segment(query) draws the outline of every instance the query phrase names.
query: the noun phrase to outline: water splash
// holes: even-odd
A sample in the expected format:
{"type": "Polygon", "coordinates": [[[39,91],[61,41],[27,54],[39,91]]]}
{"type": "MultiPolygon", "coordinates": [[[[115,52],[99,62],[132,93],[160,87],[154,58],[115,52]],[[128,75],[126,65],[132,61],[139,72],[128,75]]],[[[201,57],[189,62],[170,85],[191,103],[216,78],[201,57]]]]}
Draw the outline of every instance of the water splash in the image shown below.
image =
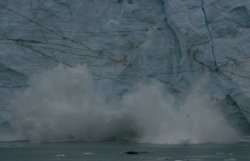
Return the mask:
{"type": "Polygon", "coordinates": [[[231,142],[236,140],[238,136],[237,131],[229,126],[221,113],[216,106],[213,100],[200,88],[193,88],[183,102],[181,107],[178,111],[175,104],[175,97],[170,93],[163,91],[164,85],[156,81],[149,83],[139,83],[126,95],[122,99],[107,102],[101,94],[97,93],[92,82],[92,78],[85,66],[78,66],[74,68],[69,68],[61,65],[51,70],[34,76],[30,80],[28,88],[24,91],[18,93],[9,110],[12,116],[11,124],[18,133],[19,137],[35,142],[50,141],[48,142],[77,140],[86,141],[100,141],[112,139],[127,139],[138,142],[164,144],[199,143],[218,143],[231,142]]]}

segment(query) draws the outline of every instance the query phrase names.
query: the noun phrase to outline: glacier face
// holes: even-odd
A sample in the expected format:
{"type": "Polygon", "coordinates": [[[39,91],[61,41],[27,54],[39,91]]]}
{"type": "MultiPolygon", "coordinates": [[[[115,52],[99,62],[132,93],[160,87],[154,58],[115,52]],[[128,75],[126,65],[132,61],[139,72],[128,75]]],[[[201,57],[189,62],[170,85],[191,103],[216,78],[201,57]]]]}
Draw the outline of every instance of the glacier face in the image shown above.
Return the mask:
{"type": "MultiPolygon", "coordinates": [[[[102,80],[113,86],[111,94],[122,95],[137,81],[154,78],[165,84],[168,90],[181,99],[183,94],[189,93],[189,87],[193,86],[193,82],[203,76],[204,71],[209,72],[209,79],[206,87],[208,92],[224,106],[225,112],[234,124],[246,128],[250,119],[249,100],[250,58],[249,52],[250,30],[250,1],[246,0],[86,0],[82,1],[70,0],[0,0],[0,35],[1,39],[0,48],[0,110],[4,112],[9,100],[11,100],[14,92],[26,87],[28,78],[32,75],[61,64],[72,67],[81,64],[85,64],[92,70],[95,81],[102,80]]],[[[4,122],[5,117],[0,117],[0,122],[4,122]]]]}

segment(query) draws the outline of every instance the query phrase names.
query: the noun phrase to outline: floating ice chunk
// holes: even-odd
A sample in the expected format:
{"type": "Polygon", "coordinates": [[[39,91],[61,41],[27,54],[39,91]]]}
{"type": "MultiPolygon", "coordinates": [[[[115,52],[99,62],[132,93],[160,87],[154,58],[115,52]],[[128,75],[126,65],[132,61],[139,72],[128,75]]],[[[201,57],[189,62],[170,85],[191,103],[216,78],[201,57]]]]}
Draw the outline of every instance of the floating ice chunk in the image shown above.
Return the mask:
{"type": "Polygon", "coordinates": [[[236,161],[236,159],[232,158],[227,158],[229,159],[224,159],[224,161],[236,161]]]}
{"type": "Polygon", "coordinates": [[[57,154],[56,157],[65,157],[65,154],[57,154]]]}
{"type": "Polygon", "coordinates": [[[82,155],[93,155],[93,153],[89,152],[84,152],[86,153],[82,153],[82,155]]]}
{"type": "Polygon", "coordinates": [[[226,153],[220,152],[216,152],[216,155],[224,155],[226,153]]]}

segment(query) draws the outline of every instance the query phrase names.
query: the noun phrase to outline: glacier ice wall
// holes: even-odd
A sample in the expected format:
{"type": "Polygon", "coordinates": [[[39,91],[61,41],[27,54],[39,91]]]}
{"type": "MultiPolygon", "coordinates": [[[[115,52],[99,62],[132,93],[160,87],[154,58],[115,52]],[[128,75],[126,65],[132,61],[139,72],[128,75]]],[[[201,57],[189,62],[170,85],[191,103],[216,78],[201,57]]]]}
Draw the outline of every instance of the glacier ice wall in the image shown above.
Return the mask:
{"type": "Polygon", "coordinates": [[[103,91],[109,91],[109,95],[122,95],[128,92],[129,88],[136,82],[154,78],[166,85],[166,89],[181,101],[195,81],[201,77],[205,71],[209,73],[209,79],[207,85],[207,90],[224,108],[225,114],[232,123],[244,129],[248,129],[250,118],[249,101],[250,59],[249,51],[250,31],[250,1],[246,0],[114,0],[86,0],[82,1],[70,0],[0,0],[0,100],[0,123],[4,124],[8,118],[5,111],[9,101],[14,97],[14,92],[26,88],[28,79],[32,75],[61,64],[71,67],[81,64],[86,64],[91,70],[97,86],[101,86],[103,91]],[[104,81],[106,85],[98,84],[99,80],[104,81]],[[112,86],[112,90],[105,89],[112,86]]]}

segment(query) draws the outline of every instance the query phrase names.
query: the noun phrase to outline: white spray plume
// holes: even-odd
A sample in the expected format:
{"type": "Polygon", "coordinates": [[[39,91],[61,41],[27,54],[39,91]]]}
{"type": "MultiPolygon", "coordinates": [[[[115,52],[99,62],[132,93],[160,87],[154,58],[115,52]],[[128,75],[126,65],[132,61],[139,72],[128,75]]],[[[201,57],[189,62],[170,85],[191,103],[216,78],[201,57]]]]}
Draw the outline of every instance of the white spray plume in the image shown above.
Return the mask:
{"type": "Polygon", "coordinates": [[[156,81],[149,83],[139,83],[126,95],[115,103],[106,103],[100,94],[96,93],[93,87],[92,78],[85,66],[79,66],[71,68],[60,65],[52,70],[33,76],[30,81],[30,86],[24,91],[18,93],[16,98],[12,103],[10,110],[12,117],[11,123],[14,128],[22,138],[35,142],[52,141],[69,141],[73,140],[90,141],[101,141],[109,139],[122,139],[126,138],[138,142],[164,144],[199,143],[222,143],[235,141],[238,136],[237,131],[228,125],[222,114],[216,107],[214,101],[200,88],[192,88],[185,100],[180,109],[176,108],[174,103],[176,98],[170,93],[163,92],[164,85],[156,81]]]}

